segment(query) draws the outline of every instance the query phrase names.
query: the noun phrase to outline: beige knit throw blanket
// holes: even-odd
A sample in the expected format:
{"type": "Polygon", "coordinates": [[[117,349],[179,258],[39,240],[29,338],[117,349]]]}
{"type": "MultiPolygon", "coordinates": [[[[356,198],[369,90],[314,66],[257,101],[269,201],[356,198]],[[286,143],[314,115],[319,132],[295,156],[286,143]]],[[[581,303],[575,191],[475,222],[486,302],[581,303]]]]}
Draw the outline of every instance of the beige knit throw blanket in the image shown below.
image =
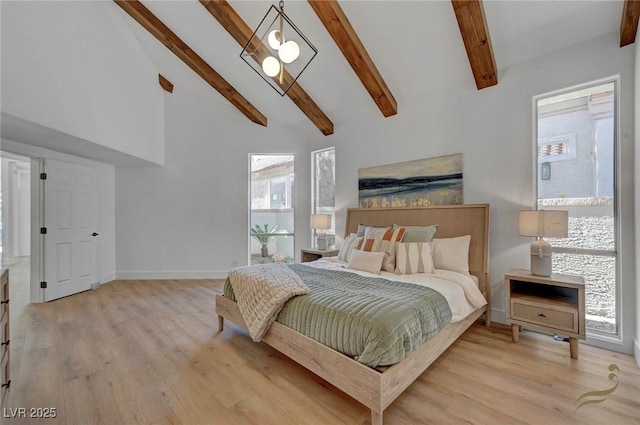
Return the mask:
{"type": "Polygon", "coordinates": [[[238,305],[241,314],[248,328],[250,335],[255,342],[260,341],[271,325],[276,319],[278,314],[286,302],[291,298],[297,295],[308,294],[309,290],[297,274],[284,264],[280,263],[270,263],[257,265],[237,267],[230,270],[229,277],[238,305]]]}

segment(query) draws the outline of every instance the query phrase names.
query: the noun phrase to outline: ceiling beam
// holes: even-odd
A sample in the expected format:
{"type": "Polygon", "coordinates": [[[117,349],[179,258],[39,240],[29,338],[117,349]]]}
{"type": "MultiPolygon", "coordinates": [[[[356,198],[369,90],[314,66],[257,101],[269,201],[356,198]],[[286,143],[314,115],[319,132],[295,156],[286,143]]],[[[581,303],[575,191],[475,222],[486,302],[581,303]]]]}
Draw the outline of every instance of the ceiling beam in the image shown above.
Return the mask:
{"type": "Polygon", "coordinates": [[[483,7],[482,0],[452,0],[452,3],[467,53],[478,91],[497,84],[497,79],[496,66],[490,38],[483,7]]]}
{"type": "MultiPolygon", "coordinates": [[[[238,43],[243,48],[253,35],[253,31],[231,6],[224,0],[200,0],[201,3],[210,13],[227,31],[238,43]]],[[[286,94],[325,136],[333,134],[333,124],[331,121],[305,91],[299,83],[296,81],[286,94]]],[[[260,65],[264,58],[271,55],[267,47],[262,44],[256,47],[256,54],[252,56],[260,65]]],[[[293,77],[285,70],[283,78],[283,84],[286,88],[293,81],[293,77]]],[[[274,80],[278,81],[278,77],[274,80]]]]}
{"type": "Polygon", "coordinates": [[[308,0],[308,2],[333,39],[384,116],[389,117],[397,114],[397,103],[393,95],[380,74],[364,46],[338,2],[334,0],[308,0]]]}
{"type": "Polygon", "coordinates": [[[173,93],[174,86],[170,81],[160,74],[158,74],[160,87],[161,86],[166,92],[171,93],[173,93]]]}
{"type": "Polygon", "coordinates": [[[640,0],[626,0],[624,4],[620,29],[620,48],[633,43],[634,43],[636,38],[636,34],[640,17],[640,0]]]}
{"type": "Polygon", "coordinates": [[[239,93],[219,74],[205,61],[142,4],[137,0],[115,0],[113,1],[186,64],[254,123],[267,126],[267,118],[262,114],[246,99],[239,93]]]}

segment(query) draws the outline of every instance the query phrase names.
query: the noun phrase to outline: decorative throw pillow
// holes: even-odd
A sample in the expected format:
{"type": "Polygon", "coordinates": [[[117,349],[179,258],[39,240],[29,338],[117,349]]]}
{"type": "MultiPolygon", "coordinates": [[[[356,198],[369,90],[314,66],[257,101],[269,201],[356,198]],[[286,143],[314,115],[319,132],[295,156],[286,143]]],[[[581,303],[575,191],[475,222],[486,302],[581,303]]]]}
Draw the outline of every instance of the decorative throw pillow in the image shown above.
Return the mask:
{"type": "Polygon", "coordinates": [[[460,237],[437,239],[433,239],[432,248],[433,263],[435,268],[449,270],[469,275],[468,257],[469,253],[470,235],[466,235],[460,237]]]}
{"type": "Polygon", "coordinates": [[[363,251],[376,252],[384,252],[385,254],[382,269],[386,271],[393,272],[395,271],[395,243],[402,240],[405,231],[403,227],[394,228],[390,227],[382,228],[376,228],[368,227],[366,230],[363,243],[361,248],[363,251]]]}
{"type": "Polygon", "coordinates": [[[350,259],[346,268],[365,271],[377,274],[380,274],[381,268],[385,253],[383,252],[369,252],[353,249],[350,259]]]}
{"type": "Polygon", "coordinates": [[[350,258],[351,254],[354,249],[358,249],[362,243],[363,237],[359,237],[352,233],[345,240],[338,254],[338,258],[344,262],[348,262],[350,258]]]}
{"type": "Polygon", "coordinates": [[[405,226],[394,224],[393,227],[405,227],[405,235],[401,242],[431,242],[438,228],[438,224],[431,225],[427,226],[405,226]]]}
{"type": "Polygon", "coordinates": [[[412,242],[410,243],[400,242],[396,244],[396,274],[413,274],[424,273],[428,274],[433,273],[433,263],[431,251],[431,244],[428,242],[412,242]]]}
{"type": "Polygon", "coordinates": [[[389,226],[374,226],[359,224],[358,227],[357,231],[356,236],[363,237],[365,236],[365,233],[368,228],[374,229],[389,228],[389,226]]]}

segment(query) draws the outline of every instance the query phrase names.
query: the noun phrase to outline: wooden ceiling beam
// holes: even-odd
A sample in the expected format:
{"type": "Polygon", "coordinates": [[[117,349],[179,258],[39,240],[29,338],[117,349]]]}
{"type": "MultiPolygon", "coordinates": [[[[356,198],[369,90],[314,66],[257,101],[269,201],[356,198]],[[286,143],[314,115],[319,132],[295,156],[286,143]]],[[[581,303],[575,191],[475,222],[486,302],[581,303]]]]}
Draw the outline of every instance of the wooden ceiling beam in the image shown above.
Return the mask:
{"type": "Polygon", "coordinates": [[[490,38],[483,7],[482,0],[452,0],[453,7],[474,77],[476,84],[478,90],[498,84],[497,83],[497,71],[490,38]]]}
{"type": "Polygon", "coordinates": [[[138,0],[114,0],[114,2],[143,27],[148,31],[225,98],[253,122],[267,127],[267,118],[262,114],[246,99],[239,93],[219,74],[161,21],[138,0]]]}
{"type": "Polygon", "coordinates": [[[640,17],[640,0],[626,0],[624,4],[620,29],[620,48],[635,42],[638,25],[640,17]]]}
{"type": "Polygon", "coordinates": [[[359,37],[338,2],[334,0],[308,0],[308,2],[360,80],[384,116],[389,117],[397,114],[397,102],[378,70],[359,37]]]}
{"type": "Polygon", "coordinates": [[[158,73],[160,87],[161,86],[166,92],[171,93],[173,93],[174,85],[166,78],[162,75],[158,73]]]}
{"type": "MultiPolygon", "coordinates": [[[[238,43],[243,48],[253,35],[253,31],[231,6],[226,0],[200,0],[201,3],[210,13],[227,31],[238,43]]],[[[333,134],[333,123],[310,97],[297,81],[293,85],[286,94],[325,136],[333,134]]],[[[256,62],[261,64],[263,59],[271,54],[266,46],[262,42],[260,46],[254,46],[256,53],[253,57],[256,62]]],[[[293,78],[289,73],[285,71],[283,81],[285,87],[289,85],[293,78]]],[[[278,77],[273,79],[278,82],[278,77]]]]}

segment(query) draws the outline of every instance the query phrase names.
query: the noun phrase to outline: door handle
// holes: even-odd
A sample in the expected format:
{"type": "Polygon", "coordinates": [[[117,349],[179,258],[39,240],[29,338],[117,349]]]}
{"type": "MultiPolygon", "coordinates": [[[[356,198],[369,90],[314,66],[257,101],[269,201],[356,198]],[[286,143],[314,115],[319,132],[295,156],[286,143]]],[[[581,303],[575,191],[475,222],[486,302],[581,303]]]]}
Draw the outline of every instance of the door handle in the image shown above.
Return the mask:
{"type": "Polygon", "coordinates": [[[94,237],[98,236],[99,234],[95,232],[93,232],[92,235],[94,237]]]}

